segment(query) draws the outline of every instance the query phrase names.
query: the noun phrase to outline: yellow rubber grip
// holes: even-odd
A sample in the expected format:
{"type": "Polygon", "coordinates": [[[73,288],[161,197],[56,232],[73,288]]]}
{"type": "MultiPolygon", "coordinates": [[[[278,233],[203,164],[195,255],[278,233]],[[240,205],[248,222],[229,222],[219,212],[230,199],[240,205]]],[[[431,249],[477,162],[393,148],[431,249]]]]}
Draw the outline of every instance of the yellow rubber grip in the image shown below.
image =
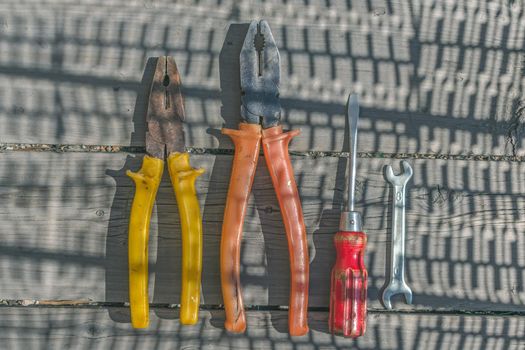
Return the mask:
{"type": "Polygon", "coordinates": [[[195,188],[195,182],[197,177],[201,175],[204,171],[203,169],[195,169],[191,167],[188,153],[172,153],[168,158],[168,167],[178,206],[181,224],[182,234],[182,281],[180,317],[181,324],[188,325],[196,324],[198,320],[198,316],[200,301],[202,263],[202,223],[199,205],[195,188]]]}
{"type": "Polygon", "coordinates": [[[136,173],[128,170],[126,174],[134,180],[136,186],[136,190],[132,205],[129,226],[128,258],[129,264],[129,284],[131,319],[133,328],[146,328],[149,324],[148,272],[148,250],[149,228],[151,215],[156,194],[161,180],[164,167],[163,160],[145,155],[141,169],[136,173]]]}

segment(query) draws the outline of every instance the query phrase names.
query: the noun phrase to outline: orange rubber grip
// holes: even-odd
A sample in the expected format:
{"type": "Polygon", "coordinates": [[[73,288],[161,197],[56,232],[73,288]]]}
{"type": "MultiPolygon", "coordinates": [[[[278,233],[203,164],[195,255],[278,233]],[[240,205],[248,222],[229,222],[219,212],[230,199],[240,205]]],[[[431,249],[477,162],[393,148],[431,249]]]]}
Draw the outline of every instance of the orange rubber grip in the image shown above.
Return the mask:
{"type": "Polygon", "coordinates": [[[288,151],[288,145],[292,138],[300,133],[299,129],[284,133],[281,126],[276,126],[264,130],[262,139],[263,149],[267,164],[280,207],[287,236],[290,259],[290,275],[291,281],[289,309],[289,332],[291,336],[299,336],[308,333],[307,315],[309,280],[309,257],[305,225],[299,196],[288,151]]]}
{"type": "Polygon", "coordinates": [[[230,136],[235,146],[235,150],[229,188],[227,198],[222,229],[220,263],[221,267],[221,284],[226,317],[225,327],[229,332],[242,333],[247,328],[240,284],[240,248],[244,219],[253,182],[259,154],[261,134],[261,125],[241,123],[238,130],[228,129],[222,129],[222,133],[230,136]]]}
{"type": "Polygon", "coordinates": [[[331,279],[330,311],[329,320],[329,328],[331,333],[355,338],[364,334],[366,329],[367,303],[367,271],[364,262],[364,255],[366,243],[366,235],[362,232],[338,232],[334,238],[334,242],[337,254],[336,262],[332,270],[331,279]]]}

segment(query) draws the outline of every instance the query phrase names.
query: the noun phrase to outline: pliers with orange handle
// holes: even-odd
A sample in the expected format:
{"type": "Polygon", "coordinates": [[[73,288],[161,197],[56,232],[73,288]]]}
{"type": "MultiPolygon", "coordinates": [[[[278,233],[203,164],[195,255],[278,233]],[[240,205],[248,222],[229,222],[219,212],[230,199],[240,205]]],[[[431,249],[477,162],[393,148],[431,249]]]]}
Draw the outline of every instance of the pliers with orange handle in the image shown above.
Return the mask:
{"type": "Polygon", "coordinates": [[[162,176],[166,159],[179,210],[182,234],[182,286],[180,306],[180,320],[182,324],[195,324],[198,320],[200,299],[202,261],[202,222],[195,187],[195,179],[205,171],[201,169],[194,169],[190,166],[189,155],[185,150],[183,123],[185,119],[183,101],[180,89],[181,81],[174,58],[165,56],[158,59],[150,93],[147,113],[146,152],[141,169],[137,172],[126,171],[128,175],[135,181],[136,190],[130,214],[128,255],[129,263],[129,284],[131,319],[133,328],[146,328],[149,323],[148,272],[148,249],[149,227],[153,204],[162,176]]]}
{"type": "Polygon", "coordinates": [[[261,142],[265,158],[280,207],[288,241],[291,281],[289,309],[289,331],[292,336],[302,335],[308,332],[307,318],[309,275],[309,264],[307,240],[302,210],[297,188],[288,152],[288,144],[293,137],[299,134],[298,130],[284,132],[280,125],[281,113],[279,97],[280,69],[280,56],[267,21],[251,21],[240,55],[241,111],[242,121],[239,126],[239,130],[222,129],[222,133],[231,137],[235,147],[235,152],[223,223],[220,258],[222,291],[226,315],[225,327],[228,331],[240,333],[245,331],[246,323],[240,284],[240,244],[245,214],[258,160],[261,142]]]}

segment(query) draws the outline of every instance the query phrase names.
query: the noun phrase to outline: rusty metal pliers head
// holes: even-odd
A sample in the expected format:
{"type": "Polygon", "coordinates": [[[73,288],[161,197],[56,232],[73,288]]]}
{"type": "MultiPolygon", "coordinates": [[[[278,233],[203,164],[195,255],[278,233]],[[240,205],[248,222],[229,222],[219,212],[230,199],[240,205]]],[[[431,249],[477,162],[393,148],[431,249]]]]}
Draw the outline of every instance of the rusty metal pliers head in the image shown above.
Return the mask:
{"type": "Polygon", "coordinates": [[[146,150],[149,155],[161,159],[166,159],[171,154],[175,152],[183,153],[185,150],[185,142],[183,124],[185,117],[184,104],[181,89],[181,78],[177,66],[173,57],[167,56],[158,57],[158,59],[150,91],[148,107],[146,118],[147,127],[146,140],[146,150]]]}
{"type": "Polygon", "coordinates": [[[241,105],[241,116],[244,121],[250,124],[262,124],[264,129],[274,126],[279,125],[281,117],[281,111],[279,97],[280,71],[280,56],[274,39],[267,21],[251,21],[240,55],[241,105]]]}

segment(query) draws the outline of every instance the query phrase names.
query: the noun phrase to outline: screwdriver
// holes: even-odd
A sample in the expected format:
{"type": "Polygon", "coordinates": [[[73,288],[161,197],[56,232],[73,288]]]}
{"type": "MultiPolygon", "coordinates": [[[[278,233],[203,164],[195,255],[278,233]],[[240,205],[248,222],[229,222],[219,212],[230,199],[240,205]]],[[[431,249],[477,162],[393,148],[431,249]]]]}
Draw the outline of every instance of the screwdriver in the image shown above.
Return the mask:
{"type": "Polygon", "coordinates": [[[348,163],[348,199],[344,210],[341,214],[339,230],[334,237],[334,242],[336,250],[336,261],[331,273],[330,313],[329,318],[329,329],[332,334],[355,338],[364,334],[366,329],[367,301],[367,272],[364,262],[364,254],[366,243],[366,236],[362,229],[362,221],[360,213],[355,210],[356,153],[359,112],[359,103],[357,94],[351,94],[348,99],[347,114],[349,126],[349,139],[350,151],[348,163]]]}

